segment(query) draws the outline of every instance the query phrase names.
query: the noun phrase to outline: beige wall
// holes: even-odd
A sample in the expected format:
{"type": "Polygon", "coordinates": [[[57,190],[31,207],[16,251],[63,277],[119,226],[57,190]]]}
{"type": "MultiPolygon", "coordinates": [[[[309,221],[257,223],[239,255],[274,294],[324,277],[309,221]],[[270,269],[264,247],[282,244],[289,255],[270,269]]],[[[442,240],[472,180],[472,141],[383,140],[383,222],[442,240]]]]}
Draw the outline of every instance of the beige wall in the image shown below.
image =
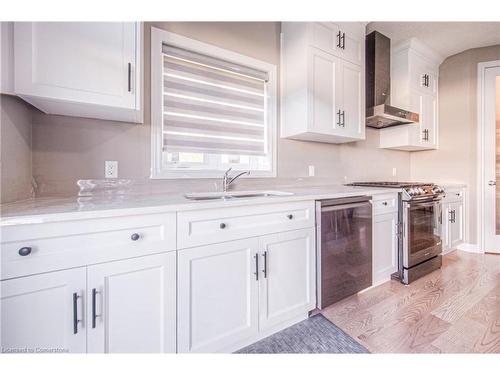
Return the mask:
{"type": "Polygon", "coordinates": [[[32,114],[31,107],[20,99],[15,97],[0,95],[0,125],[1,129],[0,136],[0,161],[1,179],[0,194],[2,203],[25,199],[31,196],[32,165],[31,144],[32,133],[31,118],[32,114]]]}
{"type": "MultiPolygon", "coordinates": [[[[75,181],[80,179],[103,178],[104,160],[117,160],[119,164],[119,177],[124,178],[148,178],[150,169],[150,58],[150,26],[155,26],[279,65],[279,43],[280,23],[271,22],[255,23],[224,23],[220,22],[174,23],[160,23],[145,24],[145,124],[139,125],[48,115],[35,111],[33,118],[33,165],[34,175],[40,187],[40,194],[66,193],[75,190],[75,181]]],[[[393,179],[392,168],[396,168],[398,172],[397,179],[407,180],[410,176],[410,155],[405,152],[377,149],[378,139],[377,131],[367,130],[367,141],[342,145],[321,144],[278,139],[278,178],[307,177],[309,165],[316,165],[316,176],[332,178],[339,183],[344,181],[345,176],[348,180],[367,179],[393,179]]],[[[165,181],[163,184],[181,189],[190,182],[165,181]]],[[[213,181],[205,181],[196,185],[200,189],[213,188],[213,181]]]]}
{"type": "Polygon", "coordinates": [[[468,225],[469,237],[468,242],[477,243],[477,230],[476,226],[477,208],[477,144],[477,64],[480,62],[496,60],[500,60],[500,45],[489,47],[468,50],[459,54],[447,58],[440,66],[439,87],[439,149],[434,151],[417,152],[411,154],[411,175],[413,180],[432,180],[436,182],[462,182],[467,183],[469,189],[468,216],[470,220],[468,225]]]}

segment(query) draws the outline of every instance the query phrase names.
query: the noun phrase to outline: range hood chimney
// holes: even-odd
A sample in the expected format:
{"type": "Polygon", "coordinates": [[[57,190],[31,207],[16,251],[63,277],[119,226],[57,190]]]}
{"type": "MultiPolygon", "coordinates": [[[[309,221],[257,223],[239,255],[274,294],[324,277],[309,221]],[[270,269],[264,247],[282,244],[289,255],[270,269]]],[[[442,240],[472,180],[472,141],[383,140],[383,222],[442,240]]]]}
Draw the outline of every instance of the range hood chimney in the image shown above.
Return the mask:
{"type": "Polygon", "coordinates": [[[419,114],[391,106],[390,95],[391,90],[390,83],[390,39],[379,32],[374,31],[366,36],[366,126],[376,128],[384,128],[397,125],[408,124],[419,122],[419,114]]]}

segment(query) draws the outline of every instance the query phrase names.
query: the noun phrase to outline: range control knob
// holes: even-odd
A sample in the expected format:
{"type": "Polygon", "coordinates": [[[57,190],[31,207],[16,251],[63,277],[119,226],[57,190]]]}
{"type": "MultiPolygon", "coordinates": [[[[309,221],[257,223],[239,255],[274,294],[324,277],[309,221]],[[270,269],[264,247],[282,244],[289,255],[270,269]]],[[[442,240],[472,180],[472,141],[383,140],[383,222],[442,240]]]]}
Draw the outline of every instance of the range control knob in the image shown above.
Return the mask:
{"type": "Polygon", "coordinates": [[[435,186],[432,188],[432,192],[435,194],[439,194],[444,192],[444,191],[441,187],[437,186],[435,186]]]}

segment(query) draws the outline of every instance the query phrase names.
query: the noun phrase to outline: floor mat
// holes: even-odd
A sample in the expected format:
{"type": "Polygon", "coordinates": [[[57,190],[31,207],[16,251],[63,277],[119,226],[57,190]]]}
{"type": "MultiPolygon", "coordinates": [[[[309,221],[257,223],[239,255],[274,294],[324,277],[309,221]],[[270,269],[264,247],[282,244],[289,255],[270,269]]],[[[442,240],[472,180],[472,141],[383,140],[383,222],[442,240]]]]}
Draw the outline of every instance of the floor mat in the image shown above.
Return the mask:
{"type": "Polygon", "coordinates": [[[321,314],[317,314],[304,321],[296,324],[235,352],[238,353],[330,353],[369,353],[367,349],[356,341],[335,325],[328,320],[321,314]]]}

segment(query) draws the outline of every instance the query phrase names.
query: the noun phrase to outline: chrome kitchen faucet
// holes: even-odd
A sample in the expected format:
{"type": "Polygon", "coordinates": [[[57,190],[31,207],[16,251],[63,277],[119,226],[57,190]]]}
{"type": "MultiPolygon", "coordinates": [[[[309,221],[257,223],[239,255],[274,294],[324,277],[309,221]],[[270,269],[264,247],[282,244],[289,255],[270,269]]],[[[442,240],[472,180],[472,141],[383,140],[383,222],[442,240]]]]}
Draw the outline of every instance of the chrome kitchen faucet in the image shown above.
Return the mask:
{"type": "Polygon", "coordinates": [[[241,176],[247,174],[245,175],[250,175],[250,171],[245,171],[238,174],[233,177],[229,177],[229,173],[232,169],[233,168],[229,168],[224,174],[222,184],[223,192],[227,192],[232,182],[233,182],[241,176]]]}

